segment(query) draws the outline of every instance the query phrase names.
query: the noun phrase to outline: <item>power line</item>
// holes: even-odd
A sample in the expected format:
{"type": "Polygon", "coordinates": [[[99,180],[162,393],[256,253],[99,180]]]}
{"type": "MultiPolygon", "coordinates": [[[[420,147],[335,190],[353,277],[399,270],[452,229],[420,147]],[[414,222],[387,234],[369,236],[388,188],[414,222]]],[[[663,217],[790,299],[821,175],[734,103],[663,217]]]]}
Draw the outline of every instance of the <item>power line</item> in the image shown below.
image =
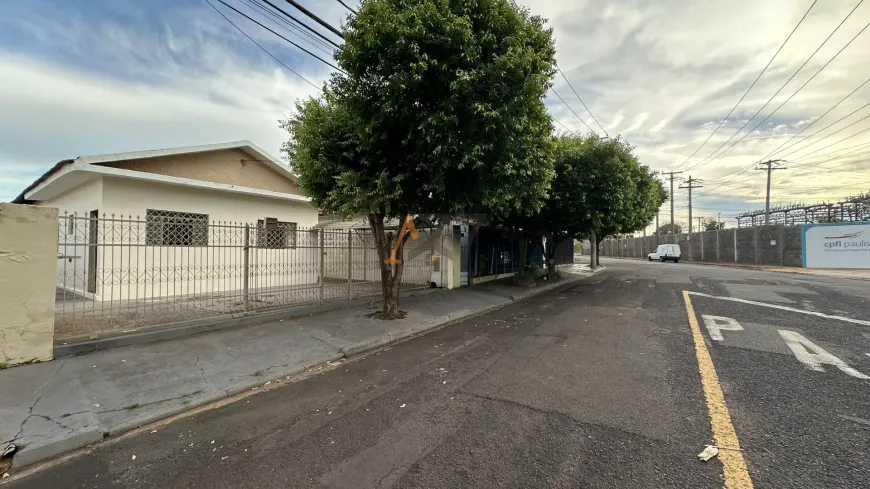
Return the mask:
{"type": "Polygon", "coordinates": [[[596,123],[604,132],[606,137],[610,137],[606,130],[597,119],[579,95],[558,65],[555,66],[573,92],[578,99],[596,123]]]}
{"type": "Polygon", "coordinates": [[[829,147],[840,143],[853,137],[855,137],[870,130],[870,127],[862,130],[850,136],[848,136],[835,142],[822,147],[814,151],[800,157],[799,160],[807,157],[829,147]]]}
{"type": "Polygon", "coordinates": [[[318,86],[288,66],[252,38],[230,19],[213,5],[209,0],[205,0],[208,4],[228,22],[247,38],[256,45],[264,52],[289,71],[315,88],[322,91],[322,88],[318,86]]]}
{"type": "Polygon", "coordinates": [[[808,79],[793,93],[775,109],[739,139],[733,143],[724,151],[706,163],[708,163],[718,158],[729,151],[759,127],[777,112],[808,84],[845,50],[848,46],[870,26],[870,21],[859,32],[828,61],[808,79]]]}
{"type": "Polygon", "coordinates": [[[328,55],[333,56],[332,47],[319,38],[315,37],[311,33],[301,29],[298,25],[290,22],[285,18],[280,16],[272,10],[253,0],[244,0],[251,8],[255,8],[267,15],[275,22],[282,24],[281,26],[284,30],[306,41],[315,48],[328,55]],[[307,39],[303,39],[302,35],[306,36],[307,39]]]}
{"type": "Polygon", "coordinates": [[[562,122],[555,118],[551,118],[557,123],[564,129],[568,132],[572,134],[575,132],[573,131],[572,131],[565,126],[562,122]]]}
{"type": "MultiPolygon", "coordinates": [[[[870,114],[862,118],[855,121],[815,141],[780,156],[780,157],[784,158],[790,155],[807,148],[824,140],[831,137],[836,134],[870,117],[870,114]]],[[[849,114],[813,134],[813,136],[852,115],[869,106],[870,106],[870,101],[868,103],[849,114]]]]}
{"type": "Polygon", "coordinates": [[[217,0],[222,4],[251,21],[291,44],[297,48],[343,74],[347,74],[345,72],[336,66],[320,57],[296,43],[287,38],[268,27],[232,6],[228,4],[223,0],[217,0]]]}
{"type": "MultiPolygon", "coordinates": [[[[823,118],[860,89],[870,82],[870,77],[860,85],[820,116],[809,123],[802,129],[766,155],[760,159],[763,160],[779,152],[781,148],[794,139],[799,136],[805,131],[811,127],[817,122],[823,118]]],[[[782,150],[788,149],[800,143],[802,141],[798,141],[792,144],[782,150]]],[[[816,131],[815,135],[820,131],[816,131]]]]}
{"type": "MultiPolygon", "coordinates": [[[[859,161],[858,159],[870,155],[870,151],[868,151],[855,154],[848,154],[825,160],[812,162],[807,162],[807,164],[811,164],[812,167],[800,172],[793,174],[794,177],[799,177],[811,174],[818,174],[818,170],[823,170],[828,173],[836,169],[851,165],[853,165],[859,161]],[[837,162],[843,160],[850,160],[835,166],[826,168],[821,168],[821,166],[827,163],[837,162]]],[[[793,165],[793,168],[806,166],[804,165],[793,165]]]]}
{"type": "MultiPolygon", "coordinates": [[[[830,161],[836,161],[842,157],[846,157],[864,149],[870,144],[870,142],[868,142],[819,155],[816,157],[821,157],[833,154],[839,152],[855,148],[859,148],[848,153],[841,155],[829,160],[810,162],[806,162],[793,165],[793,167],[801,167],[807,164],[821,164],[830,161]]],[[[735,185],[739,185],[743,186],[743,184],[738,184],[733,181],[744,174],[755,166],[755,163],[752,164],[718,178],[724,178],[733,175],[732,177],[722,182],[708,191],[708,195],[722,187],[732,187],[735,185]]],[[[798,162],[805,157],[801,157],[790,161],[792,163],[798,162]]],[[[854,155],[853,158],[861,155],[854,155]]]]}
{"type": "Polygon", "coordinates": [[[348,10],[354,14],[358,14],[358,11],[357,11],[350,7],[341,0],[337,0],[338,2],[348,10]]]}
{"type": "MultiPolygon", "coordinates": [[[[699,163],[689,169],[697,168],[705,164],[718,152],[724,147],[736,136],[765,108],[769,105],[772,101],[808,63],[839,29],[858,7],[864,2],[861,0],[816,49],[776,92],[772,95],[758,111],[752,116],[730,137],[715,150],[711,153],[699,163]]],[[[723,152],[716,156],[718,158],[723,152]]]]}
{"type": "MultiPolygon", "coordinates": [[[[817,158],[823,157],[851,149],[856,148],[860,148],[854,151],[860,151],[869,145],[870,145],[870,142],[863,143],[859,143],[859,144],[835,150],[815,156],[817,158]]],[[[799,157],[790,161],[794,163],[798,162],[806,157],[799,157]]],[[[836,157],[843,156],[853,153],[854,152],[846,153],[836,157]]],[[[806,163],[801,163],[794,166],[800,166],[806,163]]]]}
{"type": "Polygon", "coordinates": [[[278,7],[272,3],[268,0],[260,0],[271,7],[276,11],[312,33],[337,48],[341,46],[335,42],[307,24],[303,22],[291,14],[278,7]]]}
{"type": "Polygon", "coordinates": [[[552,87],[550,89],[559,99],[571,112],[581,123],[588,128],[590,132],[595,133],[595,131],[578,115],[552,87]]]}
{"type": "Polygon", "coordinates": [[[799,27],[810,12],[818,0],[814,0],[813,2],[782,44],[779,47],[773,56],[742,96],[725,117],[720,122],[716,128],[692,154],[678,166],[678,168],[683,166],[703,148],[707,143],[718,131],[749,93],[769,67],[799,27]]]}
{"type": "Polygon", "coordinates": [[[306,9],[300,4],[293,0],[285,0],[285,1],[310,18],[329,30],[334,34],[340,38],[344,39],[342,32],[341,32],[330,24],[324,21],[319,17],[306,9]]]}
{"type": "Polygon", "coordinates": [[[710,193],[724,186],[726,186],[731,182],[738,178],[741,175],[745,173],[754,167],[755,163],[754,163],[747,166],[720,177],[718,178],[725,178],[731,176],[729,179],[719,183],[719,184],[708,191],[710,193]]]}

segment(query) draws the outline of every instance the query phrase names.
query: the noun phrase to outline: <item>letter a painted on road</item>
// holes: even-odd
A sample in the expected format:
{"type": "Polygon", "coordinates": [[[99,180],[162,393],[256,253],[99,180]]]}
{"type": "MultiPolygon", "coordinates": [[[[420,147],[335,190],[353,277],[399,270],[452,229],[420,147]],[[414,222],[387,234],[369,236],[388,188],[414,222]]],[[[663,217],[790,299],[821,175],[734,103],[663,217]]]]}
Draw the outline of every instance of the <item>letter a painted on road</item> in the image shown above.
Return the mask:
{"type": "Polygon", "coordinates": [[[870,380],[869,377],[849,366],[844,362],[808,340],[797,332],[785,330],[778,330],[779,334],[783,338],[798,360],[812,370],[820,372],[824,372],[822,364],[832,365],[851,376],[861,379],[870,380]]]}
{"type": "Polygon", "coordinates": [[[725,339],[720,331],[741,331],[744,329],[735,319],[721,316],[702,315],[706,327],[712,340],[722,341],[725,339]]]}

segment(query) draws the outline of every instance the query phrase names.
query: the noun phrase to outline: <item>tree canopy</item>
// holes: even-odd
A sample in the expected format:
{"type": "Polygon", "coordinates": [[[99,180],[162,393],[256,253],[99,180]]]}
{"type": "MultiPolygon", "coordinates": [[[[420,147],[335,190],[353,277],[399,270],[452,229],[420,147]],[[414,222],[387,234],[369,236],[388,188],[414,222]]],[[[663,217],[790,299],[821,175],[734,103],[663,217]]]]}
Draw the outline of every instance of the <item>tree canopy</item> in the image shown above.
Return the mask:
{"type": "Polygon", "coordinates": [[[347,215],[374,214],[396,217],[410,213],[473,213],[540,208],[552,177],[552,124],[542,101],[554,72],[555,54],[551,33],[542,19],[506,0],[463,1],[407,0],[374,0],[365,3],[359,14],[351,18],[345,32],[345,42],[335,56],[347,76],[334,74],[323,97],[299,103],[295,114],[283,124],[292,137],[283,148],[299,175],[304,189],[323,209],[347,215]]]}
{"type": "MultiPolygon", "coordinates": [[[[345,42],[336,52],[336,60],[346,74],[333,74],[321,97],[298,102],[295,113],[281,125],[291,134],[282,150],[292,163],[304,192],[324,211],[348,216],[367,215],[378,240],[378,255],[388,253],[393,236],[383,231],[384,218],[436,214],[534,212],[542,207],[553,173],[552,123],[542,100],[555,73],[555,50],[551,32],[541,18],[507,0],[369,0],[349,20],[344,32],[345,42]]],[[[401,279],[402,265],[382,266],[386,316],[398,315],[398,284],[401,279]]]]}
{"type": "Polygon", "coordinates": [[[659,227],[654,234],[659,235],[679,234],[683,232],[683,227],[678,223],[674,223],[672,226],[671,223],[666,223],[659,226],[659,227]]]}
{"type": "Polygon", "coordinates": [[[666,198],[666,191],[651,169],[638,161],[633,147],[621,138],[600,138],[596,136],[559,138],[557,153],[557,177],[553,184],[555,196],[565,192],[558,200],[563,203],[559,208],[568,230],[576,234],[596,233],[599,238],[616,233],[628,233],[641,229],[654,219],[659,207],[666,198]]]}
{"type": "Polygon", "coordinates": [[[526,240],[541,243],[540,237],[546,236],[548,256],[562,239],[577,237],[589,237],[596,241],[608,235],[619,233],[628,233],[644,228],[652,221],[666,197],[664,187],[647,166],[640,164],[631,145],[620,138],[600,138],[594,135],[584,137],[562,135],[555,137],[554,166],[555,175],[548,196],[539,212],[529,215],[512,213],[500,223],[512,229],[522,229],[526,240]]]}
{"type": "Polygon", "coordinates": [[[706,231],[720,230],[725,228],[725,223],[712,218],[704,218],[702,221],[702,228],[706,231]]]}

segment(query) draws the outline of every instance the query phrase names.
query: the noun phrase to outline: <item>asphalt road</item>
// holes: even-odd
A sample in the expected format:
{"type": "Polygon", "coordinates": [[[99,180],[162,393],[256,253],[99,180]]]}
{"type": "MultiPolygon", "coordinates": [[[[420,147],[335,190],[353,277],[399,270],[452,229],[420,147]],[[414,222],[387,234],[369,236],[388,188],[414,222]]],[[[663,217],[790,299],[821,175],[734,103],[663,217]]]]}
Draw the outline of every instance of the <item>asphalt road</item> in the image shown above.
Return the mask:
{"type": "Polygon", "coordinates": [[[870,381],[863,377],[870,374],[870,323],[860,324],[846,319],[870,320],[870,282],[671,263],[606,260],[607,271],[573,285],[457,324],[308,379],[120,441],[8,485],[3,489],[84,488],[394,487],[409,488],[473,487],[694,488],[722,487],[725,475],[719,457],[705,463],[695,457],[714,438],[683,291],[705,294],[690,297],[754,486],[777,488],[870,488],[870,381]]]}

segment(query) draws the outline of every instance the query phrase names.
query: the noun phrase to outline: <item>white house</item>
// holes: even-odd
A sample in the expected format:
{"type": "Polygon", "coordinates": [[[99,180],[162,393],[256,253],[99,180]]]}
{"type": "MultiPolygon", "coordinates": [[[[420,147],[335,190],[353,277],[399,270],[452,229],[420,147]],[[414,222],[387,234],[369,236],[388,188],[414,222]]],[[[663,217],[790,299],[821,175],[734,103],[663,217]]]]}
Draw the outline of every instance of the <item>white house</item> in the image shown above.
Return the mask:
{"type": "Polygon", "coordinates": [[[228,143],[80,157],[61,161],[25,189],[13,202],[55,207],[60,211],[58,270],[58,286],[94,300],[135,300],[208,294],[220,292],[318,282],[315,231],[303,230],[317,225],[317,210],[299,190],[297,178],[283,163],[247,140],[228,143]]]}

